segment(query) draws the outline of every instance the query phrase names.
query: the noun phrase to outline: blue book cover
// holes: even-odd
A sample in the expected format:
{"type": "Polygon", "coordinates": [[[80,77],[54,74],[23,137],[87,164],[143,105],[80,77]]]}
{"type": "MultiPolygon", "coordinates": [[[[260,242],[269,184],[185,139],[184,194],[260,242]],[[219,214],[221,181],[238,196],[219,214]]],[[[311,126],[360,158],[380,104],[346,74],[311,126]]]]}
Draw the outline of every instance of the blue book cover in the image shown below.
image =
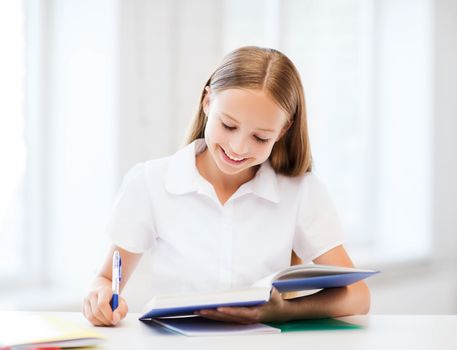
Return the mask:
{"type": "Polygon", "coordinates": [[[280,293],[318,289],[341,287],[349,285],[366,278],[378,272],[379,271],[365,271],[363,272],[357,272],[336,274],[332,275],[318,276],[299,278],[300,277],[295,278],[273,281],[272,284],[280,293]]]}

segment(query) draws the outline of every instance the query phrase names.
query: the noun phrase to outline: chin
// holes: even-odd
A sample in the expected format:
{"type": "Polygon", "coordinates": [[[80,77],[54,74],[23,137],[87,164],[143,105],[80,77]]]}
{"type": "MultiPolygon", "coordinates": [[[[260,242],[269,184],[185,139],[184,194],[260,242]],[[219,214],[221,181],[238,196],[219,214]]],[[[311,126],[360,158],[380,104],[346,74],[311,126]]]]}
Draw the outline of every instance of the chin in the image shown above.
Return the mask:
{"type": "Polygon", "coordinates": [[[261,163],[254,162],[251,160],[247,165],[246,163],[243,167],[237,168],[233,168],[222,162],[224,161],[221,160],[217,160],[216,164],[219,170],[226,175],[230,176],[234,176],[247,173],[253,171],[256,167],[260,165],[261,163]]]}
{"type": "Polygon", "coordinates": [[[250,168],[251,168],[251,166],[247,166],[237,169],[230,168],[226,166],[219,163],[217,163],[217,165],[220,171],[225,174],[228,175],[236,175],[244,172],[250,168]]]}

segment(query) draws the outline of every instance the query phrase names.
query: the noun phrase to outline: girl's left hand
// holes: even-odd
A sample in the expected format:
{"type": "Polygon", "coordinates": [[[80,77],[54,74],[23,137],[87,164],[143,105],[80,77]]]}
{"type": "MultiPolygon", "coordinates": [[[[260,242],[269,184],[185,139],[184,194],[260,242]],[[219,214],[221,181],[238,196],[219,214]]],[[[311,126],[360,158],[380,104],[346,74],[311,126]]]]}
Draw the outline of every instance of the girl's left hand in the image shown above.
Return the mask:
{"type": "Polygon", "coordinates": [[[195,313],[196,314],[206,318],[220,321],[247,324],[285,320],[285,308],[287,301],[283,299],[280,293],[274,288],[273,288],[270,299],[268,302],[260,306],[252,307],[220,307],[216,309],[201,310],[195,313]]]}

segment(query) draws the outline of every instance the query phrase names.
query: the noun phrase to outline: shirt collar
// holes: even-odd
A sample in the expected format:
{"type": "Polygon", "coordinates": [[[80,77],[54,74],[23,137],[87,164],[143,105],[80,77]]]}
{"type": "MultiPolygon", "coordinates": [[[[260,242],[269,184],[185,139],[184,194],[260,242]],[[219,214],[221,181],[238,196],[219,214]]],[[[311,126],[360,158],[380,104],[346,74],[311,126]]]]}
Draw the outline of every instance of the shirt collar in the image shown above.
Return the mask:
{"type": "MultiPolygon", "coordinates": [[[[204,139],[198,139],[193,142],[171,156],[168,170],[165,182],[165,187],[168,192],[174,194],[183,194],[200,191],[208,185],[206,181],[201,176],[195,164],[196,155],[206,149],[206,144],[204,139]]],[[[235,193],[230,200],[240,197],[249,193],[252,193],[260,197],[275,203],[279,203],[278,176],[268,161],[262,163],[254,178],[240,187],[235,193]]]]}
{"type": "Polygon", "coordinates": [[[180,150],[171,156],[169,166],[166,177],[165,187],[168,192],[174,194],[183,194],[197,191],[200,180],[200,175],[196,167],[195,161],[196,159],[196,155],[204,150],[206,146],[204,139],[197,139],[180,150]]]}
{"type": "Polygon", "coordinates": [[[280,200],[278,184],[278,176],[274,170],[271,166],[268,160],[262,163],[255,176],[252,180],[246,183],[241,186],[238,192],[242,192],[244,186],[246,193],[253,193],[260,197],[275,203],[279,203],[280,200]]]}

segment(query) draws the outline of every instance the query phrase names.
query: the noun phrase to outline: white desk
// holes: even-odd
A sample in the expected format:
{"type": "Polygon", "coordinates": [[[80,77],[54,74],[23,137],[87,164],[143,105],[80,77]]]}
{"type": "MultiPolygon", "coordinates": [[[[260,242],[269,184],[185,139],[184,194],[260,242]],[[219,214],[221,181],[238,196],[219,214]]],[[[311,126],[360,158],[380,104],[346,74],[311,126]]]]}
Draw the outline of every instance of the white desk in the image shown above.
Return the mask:
{"type": "MultiPolygon", "coordinates": [[[[295,332],[276,334],[217,337],[188,337],[172,333],[166,329],[153,325],[148,325],[138,321],[139,314],[129,314],[117,327],[96,327],[97,331],[106,335],[109,339],[99,347],[105,349],[181,349],[186,350],[197,349],[201,350],[208,349],[249,349],[256,350],[273,349],[277,350],[308,349],[354,350],[361,349],[367,350],[380,349],[386,350],[401,349],[428,349],[439,350],[444,349],[457,350],[457,315],[422,316],[410,315],[382,315],[356,316],[341,318],[346,321],[365,325],[364,329],[295,332]]],[[[82,314],[67,312],[54,312],[49,314],[64,318],[86,327],[92,327],[82,314]]]]}

